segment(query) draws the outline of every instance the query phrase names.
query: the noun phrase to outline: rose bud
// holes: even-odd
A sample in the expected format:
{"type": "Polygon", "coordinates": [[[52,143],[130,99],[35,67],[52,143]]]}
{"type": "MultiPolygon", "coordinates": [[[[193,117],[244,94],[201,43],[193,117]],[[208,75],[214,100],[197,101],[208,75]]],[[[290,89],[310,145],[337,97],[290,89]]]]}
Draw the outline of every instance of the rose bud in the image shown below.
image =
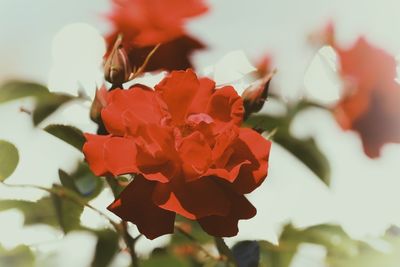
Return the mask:
{"type": "Polygon", "coordinates": [[[92,103],[90,111],[90,116],[91,120],[97,123],[101,120],[101,112],[102,108],[106,106],[106,104],[107,90],[105,86],[102,86],[100,89],[96,89],[96,92],[95,97],[92,103]]]}
{"type": "Polygon", "coordinates": [[[243,103],[245,111],[244,118],[245,119],[252,113],[259,112],[262,108],[264,104],[267,99],[269,90],[270,82],[274,73],[275,72],[270,72],[265,78],[257,80],[253,83],[242,93],[243,103]]]}
{"type": "Polygon", "coordinates": [[[124,83],[128,81],[132,71],[131,65],[130,65],[128,56],[122,44],[122,36],[118,36],[113,48],[107,57],[104,66],[105,79],[112,84],[119,87],[124,83]]]}

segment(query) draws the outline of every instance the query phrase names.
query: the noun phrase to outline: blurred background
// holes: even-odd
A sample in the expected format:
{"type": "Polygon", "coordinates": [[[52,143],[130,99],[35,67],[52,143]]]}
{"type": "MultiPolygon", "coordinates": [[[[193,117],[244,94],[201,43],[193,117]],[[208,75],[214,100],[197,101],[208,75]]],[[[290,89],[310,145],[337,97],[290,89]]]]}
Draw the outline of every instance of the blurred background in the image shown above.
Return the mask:
{"type": "MultiPolygon", "coordinates": [[[[332,259],[341,259],[358,252],[350,251],[362,242],[373,248],[374,253],[387,255],[396,250],[385,238],[388,232],[399,234],[400,214],[398,209],[400,181],[400,144],[386,144],[379,159],[371,159],[365,156],[357,133],[343,131],[329,111],[312,108],[298,114],[292,124],[290,131],[297,138],[314,137],[316,144],[330,162],[330,187],[326,186],[317,176],[278,144],[274,144],[271,151],[269,176],[266,182],[248,197],[259,211],[254,219],[240,222],[238,236],[226,240],[230,246],[241,240],[266,240],[277,248],[283,232],[298,243],[291,262],[265,266],[315,267],[320,266],[367,266],[360,263],[331,263],[332,259]],[[329,248],[341,246],[347,253],[335,255],[329,248]],[[312,239],[328,238],[331,246],[324,246],[312,239]],[[352,241],[342,243],[344,236],[352,241]]],[[[193,55],[193,60],[197,70],[205,70],[233,51],[242,50],[255,65],[267,54],[277,72],[270,87],[289,104],[307,98],[322,104],[332,105],[339,99],[341,84],[334,70],[335,55],[330,49],[318,47],[310,43],[310,34],[322,29],[329,21],[335,24],[337,42],[348,47],[361,35],[393,55],[400,54],[400,2],[393,0],[359,0],[343,1],[316,0],[292,1],[251,0],[247,1],[209,0],[210,12],[189,22],[189,31],[204,42],[209,48],[193,55]]],[[[101,62],[106,47],[101,37],[111,29],[105,17],[111,8],[109,0],[63,1],[41,0],[0,0],[0,83],[13,79],[29,80],[47,85],[51,90],[76,93],[76,87],[82,87],[91,97],[102,80],[101,62]]],[[[26,99],[0,105],[0,138],[13,142],[20,151],[20,164],[8,181],[12,183],[32,184],[48,186],[57,180],[59,167],[70,172],[83,156],[76,150],[32,125],[30,117],[20,109],[32,107],[32,100],[26,99]]],[[[85,232],[72,232],[65,236],[59,231],[45,225],[24,226],[24,216],[16,208],[0,212],[0,250],[11,250],[21,244],[29,245],[38,256],[36,266],[89,266],[94,253],[95,237],[85,232]]],[[[43,123],[66,123],[77,126],[84,131],[94,132],[96,128],[87,115],[88,105],[70,103],[48,118],[43,123]]],[[[0,199],[21,199],[34,201],[43,196],[44,192],[27,189],[6,188],[0,184],[0,199]]],[[[137,249],[141,255],[147,255],[153,248],[168,242],[169,236],[150,241],[140,238],[137,249]]],[[[101,217],[86,209],[81,218],[83,225],[102,228],[106,224],[101,217]]],[[[110,190],[106,190],[93,200],[93,205],[103,210],[113,198],[110,190]]],[[[286,108],[272,101],[264,106],[263,112],[270,114],[283,114],[286,108]]],[[[126,266],[130,259],[126,254],[121,253],[112,261],[112,266],[126,266]]],[[[392,262],[368,266],[398,266],[392,262]]]]}

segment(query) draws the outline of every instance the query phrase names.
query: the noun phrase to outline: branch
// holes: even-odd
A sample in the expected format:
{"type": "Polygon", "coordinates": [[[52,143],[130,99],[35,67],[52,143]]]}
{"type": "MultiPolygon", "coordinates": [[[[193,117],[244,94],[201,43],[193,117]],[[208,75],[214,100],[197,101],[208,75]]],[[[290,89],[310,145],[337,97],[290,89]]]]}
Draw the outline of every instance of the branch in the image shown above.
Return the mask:
{"type": "MultiPolygon", "coordinates": [[[[238,266],[232,252],[223,239],[224,238],[218,237],[214,237],[214,240],[217,248],[221,256],[225,256],[227,259],[229,263],[236,267],[238,266]]],[[[229,267],[229,264],[228,265],[229,267]]]]}
{"type": "Polygon", "coordinates": [[[121,228],[118,223],[115,222],[104,213],[90,204],[76,196],[75,193],[72,192],[65,188],[62,189],[50,188],[45,187],[36,185],[24,184],[9,184],[4,182],[0,182],[2,184],[8,187],[19,188],[25,188],[36,189],[48,192],[48,193],[56,195],[61,198],[65,198],[68,199],[81,206],[87,207],[96,212],[110,222],[112,226],[116,229],[116,231],[120,233],[121,232],[121,228]]]}
{"type": "Polygon", "coordinates": [[[148,64],[148,63],[153,55],[157,50],[160,46],[162,44],[157,44],[147,56],[145,60],[141,66],[140,66],[138,70],[133,72],[129,78],[128,81],[130,81],[134,79],[143,73],[148,64]]]}
{"type": "Polygon", "coordinates": [[[213,259],[217,261],[219,261],[224,260],[220,257],[216,257],[209,253],[209,251],[199,244],[198,240],[193,236],[184,230],[181,226],[177,225],[175,225],[175,229],[180,233],[193,242],[197,249],[201,251],[208,257],[213,259]]]}
{"type": "MultiPolygon", "coordinates": [[[[135,251],[135,247],[136,241],[142,236],[140,235],[135,238],[134,238],[129,234],[126,221],[122,220],[120,224],[119,223],[119,227],[121,230],[121,234],[125,243],[127,247],[131,258],[131,262],[133,267],[139,267],[138,258],[135,251]]],[[[106,179],[107,183],[112,191],[115,198],[118,198],[119,194],[117,187],[115,178],[111,177],[106,177],[106,179]]]]}

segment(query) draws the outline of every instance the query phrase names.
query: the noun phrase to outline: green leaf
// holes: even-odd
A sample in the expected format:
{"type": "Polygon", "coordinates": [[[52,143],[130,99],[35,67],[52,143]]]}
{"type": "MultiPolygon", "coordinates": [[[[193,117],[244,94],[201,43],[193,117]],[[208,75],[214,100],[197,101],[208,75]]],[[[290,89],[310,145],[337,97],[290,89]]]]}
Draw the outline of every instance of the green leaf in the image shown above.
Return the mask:
{"type": "Polygon", "coordinates": [[[286,116],[280,116],[276,117],[262,114],[264,115],[253,115],[246,121],[246,125],[251,127],[259,131],[266,131],[271,132],[277,129],[272,139],[284,148],[304,164],[322,181],[329,186],[330,180],[330,167],[329,162],[325,156],[318,147],[313,138],[303,139],[298,139],[291,134],[289,129],[291,121],[294,115],[290,114],[286,116]]]}
{"type": "Polygon", "coordinates": [[[197,242],[201,244],[209,243],[213,243],[213,237],[207,234],[201,227],[197,221],[190,220],[182,216],[178,215],[176,217],[176,222],[178,226],[178,229],[182,229],[182,231],[187,232],[188,236],[181,232],[180,230],[175,233],[177,234],[172,235],[171,240],[171,244],[179,246],[194,243],[192,242],[197,242]]]}
{"type": "Polygon", "coordinates": [[[287,132],[283,131],[279,131],[279,128],[277,132],[273,137],[274,141],[279,144],[293,155],[303,163],[317,176],[327,185],[331,184],[330,183],[330,167],[329,162],[323,153],[320,151],[313,138],[305,139],[298,139],[292,136],[287,132]]]}
{"type": "Polygon", "coordinates": [[[265,241],[261,241],[259,242],[261,250],[261,261],[260,266],[277,267],[289,267],[297,251],[300,244],[305,243],[310,243],[323,246],[329,251],[335,251],[335,257],[345,257],[353,252],[356,248],[358,241],[354,241],[350,239],[341,227],[333,225],[319,225],[303,229],[296,229],[290,224],[285,226],[279,239],[278,246],[265,241]]]}
{"type": "MultiPolygon", "coordinates": [[[[73,230],[83,229],[80,224],[80,217],[83,211],[84,207],[64,197],[61,197],[55,194],[51,194],[51,196],[55,210],[55,215],[57,219],[59,225],[65,234],[73,230]]],[[[62,191],[66,191],[64,189],[56,186],[52,188],[57,188],[62,191]]],[[[71,197],[71,193],[65,192],[67,195],[68,193],[71,197]]]]}
{"type": "Polygon", "coordinates": [[[49,197],[45,197],[35,202],[20,200],[0,200],[0,211],[12,209],[16,209],[20,210],[23,214],[25,219],[24,221],[24,225],[42,224],[46,224],[52,226],[57,226],[58,224],[57,220],[55,216],[55,211],[53,205],[52,199],[49,197]]]}
{"type": "Polygon", "coordinates": [[[64,94],[54,93],[50,93],[38,99],[36,106],[33,112],[33,121],[34,125],[37,125],[53,113],[62,105],[76,98],[72,96],[64,94]]]}
{"type": "Polygon", "coordinates": [[[59,93],[52,93],[44,86],[36,83],[21,81],[10,81],[0,86],[0,103],[3,103],[14,100],[27,97],[34,97],[36,100],[36,106],[33,112],[33,121],[34,125],[37,125],[58,109],[62,105],[76,98],[76,97],[70,95],[59,93]]]}
{"type": "Polygon", "coordinates": [[[353,240],[351,249],[347,249],[348,253],[343,253],[343,249],[338,251],[335,247],[328,248],[327,262],[329,267],[374,267],[378,266],[393,267],[398,267],[400,262],[400,236],[397,234],[394,235],[389,232],[378,241],[378,248],[375,248],[365,242],[353,240]]]}
{"type": "Polygon", "coordinates": [[[60,139],[81,151],[84,143],[85,143],[85,138],[82,132],[82,131],[77,128],[72,126],[55,124],[52,124],[45,127],[44,130],[54,136],[60,139]]]}
{"type": "Polygon", "coordinates": [[[11,250],[6,250],[0,246],[0,266],[9,267],[33,267],[34,265],[35,258],[33,253],[29,247],[24,245],[20,245],[11,250]]]}
{"type": "Polygon", "coordinates": [[[59,177],[62,185],[72,191],[76,193],[81,198],[87,201],[91,200],[98,196],[102,190],[104,186],[104,181],[100,178],[94,175],[91,171],[86,163],[83,162],[78,164],[77,169],[71,174],[69,174],[64,171],[60,169],[59,172],[59,177]]]}
{"type": "MultiPolygon", "coordinates": [[[[80,225],[80,217],[83,210],[83,206],[77,204],[69,199],[54,194],[43,198],[35,202],[20,200],[0,200],[0,211],[12,209],[17,209],[21,211],[25,218],[24,225],[45,224],[56,227],[58,226],[66,233],[73,230],[82,229],[80,225]]],[[[64,191],[61,187],[53,187],[53,189],[64,191]]]]}
{"type": "Polygon", "coordinates": [[[107,175],[106,180],[108,185],[112,191],[115,198],[117,198],[121,193],[124,189],[125,188],[120,182],[121,178],[108,177],[107,175]]]}
{"type": "Polygon", "coordinates": [[[0,181],[3,181],[11,175],[17,167],[19,159],[19,156],[17,148],[12,144],[6,141],[2,140],[0,140],[0,181]]]}
{"type": "Polygon", "coordinates": [[[0,86],[0,103],[4,103],[10,101],[26,97],[41,97],[47,95],[49,92],[45,86],[35,83],[23,81],[10,81],[0,86]]]}
{"type": "Polygon", "coordinates": [[[154,250],[149,258],[140,262],[140,266],[143,267],[156,267],[163,266],[184,267],[188,267],[192,266],[189,261],[176,255],[172,255],[172,253],[168,253],[165,249],[160,248],[154,250]]]}
{"type": "Polygon", "coordinates": [[[93,260],[91,264],[92,267],[107,267],[111,262],[113,258],[119,249],[119,237],[117,233],[113,231],[107,229],[105,230],[95,232],[98,238],[96,246],[93,260]]]}

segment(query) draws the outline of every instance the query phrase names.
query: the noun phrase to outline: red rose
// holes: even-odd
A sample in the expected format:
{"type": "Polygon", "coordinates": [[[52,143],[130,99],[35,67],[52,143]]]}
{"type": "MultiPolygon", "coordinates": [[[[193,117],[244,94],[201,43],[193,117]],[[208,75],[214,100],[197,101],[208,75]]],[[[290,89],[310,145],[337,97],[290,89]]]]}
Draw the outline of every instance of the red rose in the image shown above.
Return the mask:
{"type": "Polygon", "coordinates": [[[206,78],[198,79],[191,70],[173,72],[158,84],[153,90],[142,85],[135,85],[126,91],[118,89],[108,93],[107,104],[102,111],[102,118],[109,135],[98,135],[86,134],[87,141],[83,149],[87,161],[95,175],[118,175],[130,173],[136,174],[134,179],[108,208],[124,220],[133,222],[146,237],[152,239],[164,234],[173,232],[175,215],[179,214],[190,219],[198,221],[205,231],[214,236],[232,236],[238,233],[237,223],[239,219],[247,219],[253,217],[257,212],[244,195],[252,191],[260,185],[267,176],[270,142],[250,128],[240,128],[243,116],[243,106],[242,99],[230,85],[216,90],[214,81],[206,78]]]}
{"type": "Polygon", "coordinates": [[[387,143],[400,143],[400,85],[395,81],[396,75],[396,62],[395,58],[383,50],[370,45],[364,38],[360,38],[350,49],[341,49],[335,45],[339,58],[341,75],[344,79],[344,96],[334,109],[336,118],[340,125],[345,129],[352,129],[360,134],[363,144],[365,153],[372,158],[379,157],[382,146],[387,143]]]}
{"type": "Polygon", "coordinates": [[[195,50],[204,48],[203,44],[192,37],[188,36],[185,30],[185,23],[187,19],[202,14],[207,11],[207,7],[202,0],[114,0],[113,10],[109,17],[113,25],[114,30],[107,38],[109,54],[118,34],[122,34],[124,39],[123,47],[128,51],[128,55],[132,65],[137,68],[140,67],[144,60],[156,44],[163,43],[153,56],[145,71],[150,71],[162,69],[170,70],[185,69],[192,66],[189,59],[190,54],[195,50]]]}

